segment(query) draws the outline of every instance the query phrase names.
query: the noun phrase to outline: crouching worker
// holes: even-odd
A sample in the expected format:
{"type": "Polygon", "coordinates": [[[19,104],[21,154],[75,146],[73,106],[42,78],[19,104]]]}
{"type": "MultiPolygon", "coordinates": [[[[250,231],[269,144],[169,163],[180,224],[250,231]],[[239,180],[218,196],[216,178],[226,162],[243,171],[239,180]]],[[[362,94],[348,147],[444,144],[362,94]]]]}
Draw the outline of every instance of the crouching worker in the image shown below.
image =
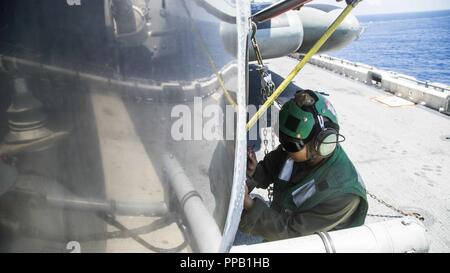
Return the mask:
{"type": "Polygon", "coordinates": [[[309,235],[319,232],[355,227],[364,223],[368,208],[365,188],[354,166],[339,143],[344,138],[339,133],[339,127],[334,107],[320,93],[309,90],[298,91],[295,98],[284,104],[279,115],[279,137],[281,145],[275,150],[265,156],[264,160],[257,164],[256,157],[253,151],[248,151],[247,178],[246,194],[244,200],[244,210],[241,218],[240,229],[244,233],[261,236],[270,241],[309,235]],[[269,208],[264,201],[257,198],[253,199],[247,194],[255,188],[267,189],[273,183],[273,199],[269,208]]]}

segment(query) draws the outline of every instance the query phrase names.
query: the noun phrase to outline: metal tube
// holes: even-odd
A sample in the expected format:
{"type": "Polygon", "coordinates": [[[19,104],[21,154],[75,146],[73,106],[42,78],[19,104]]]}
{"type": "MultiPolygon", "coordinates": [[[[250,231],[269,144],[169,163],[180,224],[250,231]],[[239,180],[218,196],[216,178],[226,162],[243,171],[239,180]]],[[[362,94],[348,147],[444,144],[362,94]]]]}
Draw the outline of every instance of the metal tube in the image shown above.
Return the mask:
{"type": "Polygon", "coordinates": [[[262,23],[280,15],[299,6],[311,1],[312,0],[286,0],[284,1],[280,1],[258,12],[251,17],[252,21],[256,23],[262,23]]]}
{"type": "MultiPolygon", "coordinates": [[[[161,95],[165,92],[165,88],[169,88],[174,85],[174,82],[155,82],[152,84],[131,80],[119,80],[117,75],[111,75],[114,77],[106,77],[89,73],[57,66],[50,65],[30,60],[7,56],[0,55],[0,73],[5,72],[10,74],[21,73],[28,75],[34,75],[44,77],[48,76],[48,72],[75,78],[86,81],[92,84],[107,85],[109,91],[127,94],[134,92],[138,92],[142,94],[154,95],[158,98],[157,94],[161,95]]],[[[219,82],[217,76],[214,74],[207,78],[200,78],[194,81],[180,85],[179,83],[175,86],[181,88],[186,99],[193,99],[193,97],[199,95],[198,88],[200,87],[204,95],[210,94],[211,90],[219,88],[219,82]]],[[[218,73],[225,82],[236,74],[236,68],[234,64],[230,62],[221,69],[218,73]]]]}
{"type": "Polygon", "coordinates": [[[328,233],[324,232],[314,235],[253,245],[238,246],[231,249],[231,252],[242,253],[248,252],[253,253],[277,252],[286,253],[323,253],[327,252],[338,253],[406,253],[417,252],[419,253],[428,252],[430,242],[426,232],[425,226],[418,220],[411,217],[405,217],[405,218],[373,223],[359,227],[335,231],[328,233]]]}
{"type": "Polygon", "coordinates": [[[66,198],[47,196],[46,201],[50,204],[57,207],[62,207],[66,209],[95,212],[103,212],[118,216],[136,216],[159,217],[166,216],[168,212],[167,206],[161,202],[122,202],[111,200],[112,201],[92,200],[77,198],[66,198]]]}
{"type": "Polygon", "coordinates": [[[200,196],[196,191],[179,162],[172,155],[164,154],[162,158],[165,172],[174,191],[181,205],[192,232],[194,238],[200,252],[218,252],[219,250],[222,239],[222,235],[216,222],[204,205],[200,196]]]}
{"type": "Polygon", "coordinates": [[[66,196],[62,195],[58,196],[54,195],[47,195],[36,192],[32,190],[18,188],[13,190],[14,193],[33,199],[37,200],[39,205],[56,207],[70,210],[74,210],[90,212],[100,212],[118,216],[135,216],[158,217],[167,216],[169,212],[165,202],[127,202],[111,200],[90,199],[86,199],[73,196],[66,196]]]}
{"type": "Polygon", "coordinates": [[[141,215],[143,216],[160,217],[165,216],[169,213],[166,204],[162,202],[115,202],[115,214],[120,215],[137,216],[141,215]]]}

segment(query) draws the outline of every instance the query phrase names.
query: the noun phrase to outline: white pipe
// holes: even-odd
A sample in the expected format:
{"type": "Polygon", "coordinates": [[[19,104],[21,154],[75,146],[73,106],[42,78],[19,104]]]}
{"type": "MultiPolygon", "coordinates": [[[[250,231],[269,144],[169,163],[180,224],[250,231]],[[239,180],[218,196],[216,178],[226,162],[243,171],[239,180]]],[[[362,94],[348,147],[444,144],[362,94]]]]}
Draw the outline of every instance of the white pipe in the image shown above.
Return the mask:
{"type": "Polygon", "coordinates": [[[214,219],[206,208],[200,196],[195,189],[177,159],[165,153],[162,158],[163,160],[164,170],[168,177],[170,183],[182,207],[185,216],[188,222],[194,238],[200,252],[206,252],[210,253],[219,252],[221,241],[222,243],[222,235],[215,220],[214,219]]]}
{"type": "Polygon", "coordinates": [[[314,235],[253,245],[236,246],[231,249],[231,252],[238,253],[264,253],[268,252],[289,253],[360,253],[393,253],[428,252],[429,248],[429,239],[427,235],[425,226],[418,220],[414,218],[407,217],[399,219],[374,223],[354,228],[341,230],[328,233],[322,232],[314,235]]]}

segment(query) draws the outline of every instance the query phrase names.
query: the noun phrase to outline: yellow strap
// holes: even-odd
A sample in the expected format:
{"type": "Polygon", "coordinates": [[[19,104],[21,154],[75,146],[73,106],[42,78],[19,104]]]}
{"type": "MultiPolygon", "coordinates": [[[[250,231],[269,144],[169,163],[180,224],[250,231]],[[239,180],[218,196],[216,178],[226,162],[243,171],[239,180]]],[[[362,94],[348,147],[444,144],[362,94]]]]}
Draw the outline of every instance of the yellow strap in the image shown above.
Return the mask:
{"type": "Polygon", "coordinates": [[[308,52],[304,57],[296,66],[287,77],[275,91],[267,100],[257,112],[249,121],[246,126],[246,130],[248,131],[255,125],[258,120],[274,102],[281,94],[291,82],[294,78],[312,57],[315,53],[316,54],[319,50],[344,20],[348,14],[352,11],[359,1],[357,1],[353,4],[349,4],[344,10],[331,25],[323,35],[314,45],[308,52]]]}

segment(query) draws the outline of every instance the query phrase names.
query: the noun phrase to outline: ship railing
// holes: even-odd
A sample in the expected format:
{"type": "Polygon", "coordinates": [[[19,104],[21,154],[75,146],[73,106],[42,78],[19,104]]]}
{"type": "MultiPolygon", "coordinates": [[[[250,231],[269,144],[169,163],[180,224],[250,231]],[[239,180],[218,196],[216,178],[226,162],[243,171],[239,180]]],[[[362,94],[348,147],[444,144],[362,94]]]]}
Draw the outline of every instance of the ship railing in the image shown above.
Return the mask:
{"type": "MultiPolygon", "coordinates": [[[[445,114],[450,115],[450,86],[444,84],[418,80],[414,77],[391,71],[384,70],[365,64],[350,61],[323,54],[314,56],[309,63],[314,65],[360,82],[380,88],[397,96],[413,102],[417,104],[423,105],[445,114]]],[[[296,58],[301,58],[301,54],[292,54],[291,57],[296,58]]]]}

